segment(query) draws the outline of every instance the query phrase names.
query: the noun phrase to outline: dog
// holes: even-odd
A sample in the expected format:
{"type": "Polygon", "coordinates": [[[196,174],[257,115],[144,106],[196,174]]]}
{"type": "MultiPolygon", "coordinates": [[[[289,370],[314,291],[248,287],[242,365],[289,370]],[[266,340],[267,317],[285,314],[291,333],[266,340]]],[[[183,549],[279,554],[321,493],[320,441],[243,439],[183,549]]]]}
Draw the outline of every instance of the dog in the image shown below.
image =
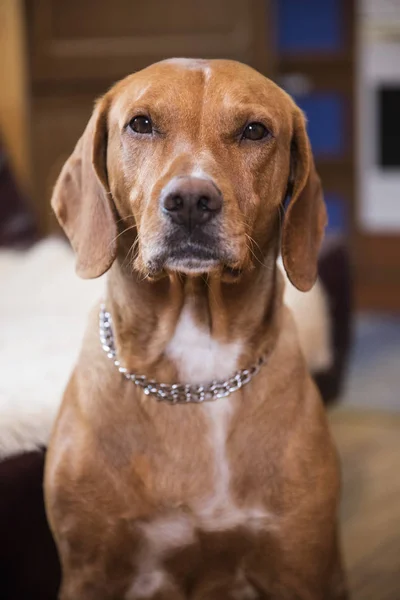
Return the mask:
{"type": "Polygon", "coordinates": [[[45,496],[48,517],[61,560],[63,576],[60,593],[61,600],[161,600],[343,599],[347,597],[339,546],[337,517],[340,483],[338,463],[320,397],[305,365],[292,315],[282,302],[283,283],[276,264],[279,251],[290,281],[301,291],[310,290],[317,276],[317,256],[326,223],[326,211],[302,112],[282,89],[250,67],[233,61],[172,59],[151,66],[120,81],[98,101],[83,136],[63,168],[53,191],[52,206],[76,253],[76,271],[82,278],[95,278],[108,271],[105,298],[91,313],[78,362],[69,381],[50,444],[45,472],[45,496]]]}

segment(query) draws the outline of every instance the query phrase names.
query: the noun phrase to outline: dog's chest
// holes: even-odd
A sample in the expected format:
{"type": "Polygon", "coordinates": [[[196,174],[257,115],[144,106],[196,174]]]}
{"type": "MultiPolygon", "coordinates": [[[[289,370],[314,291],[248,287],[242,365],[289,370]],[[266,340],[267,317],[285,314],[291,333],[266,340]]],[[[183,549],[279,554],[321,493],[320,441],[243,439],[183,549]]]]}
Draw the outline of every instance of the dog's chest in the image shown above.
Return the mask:
{"type": "MultiPolygon", "coordinates": [[[[213,489],[205,490],[195,509],[201,527],[210,530],[221,530],[236,526],[250,521],[254,522],[265,514],[261,511],[239,508],[238,503],[231,494],[231,481],[235,466],[229,461],[228,442],[236,421],[235,414],[239,408],[238,397],[233,394],[226,397],[204,403],[202,407],[207,429],[201,434],[207,438],[210,446],[210,459],[213,464],[213,489]]],[[[212,338],[208,330],[195,322],[189,307],[184,307],[173,337],[167,349],[168,356],[174,361],[179,374],[180,382],[192,384],[207,384],[214,380],[223,381],[233,375],[237,371],[239,359],[243,346],[240,341],[224,344],[212,338]]],[[[191,440],[191,445],[195,444],[195,440],[191,440]]]]}
{"type": "MultiPolygon", "coordinates": [[[[236,466],[229,459],[228,441],[235,423],[235,413],[239,406],[238,398],[233,395],[195,407],[203,412],[206,429],[201,432],[202,437],[208,438],[213,469],[213,482],[209,489],[202,490],[195,502],[191,504],[189,512],[171,510],[143,524],[140,529],[143,536],[142,551],[138,558],[137,575],[127,596],[129,600],[145,597],[154,597],[173,583],[164,567],[166,559],[183,548],[198,545],[200,530],[207,535],[215,532],[232,531],[239,526],[243,526],[255,533],[270,525],[270,516],[267,511],[248,503],[238,502],[231,490],[231,482],[236,466]]],[[[215,379],[221,381],[232,376],[238,368],[238,361],[242,348],[242,343],[223,344],[212,338],[207,330],[196,323],[189,309],[185,308],[177,325],[174,335],[167,348],[167,355],[175,363],[181,383],[206,384],[215,379]]],[[[230,584],[237,600],[255,600],[260,596],[244,576],[238,564],[233,570],[230,584]]],[[[189,439],[190,448],[196,448],[196,439],[189,439]]],[[[228,543],[226,550],[228,554],[232,551],[228,543]]]]}

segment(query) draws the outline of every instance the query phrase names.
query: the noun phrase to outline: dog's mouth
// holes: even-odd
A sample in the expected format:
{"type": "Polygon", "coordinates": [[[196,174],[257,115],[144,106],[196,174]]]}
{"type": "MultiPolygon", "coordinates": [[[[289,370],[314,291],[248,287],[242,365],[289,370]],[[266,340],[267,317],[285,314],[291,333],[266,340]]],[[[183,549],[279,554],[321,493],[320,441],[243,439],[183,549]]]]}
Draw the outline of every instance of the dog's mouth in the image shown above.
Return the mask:
{"type": "Polygon", "coordinates": [[[218,268],[221,264],[223,258],[220,252],[215,248],[211,246],[208,247],[194,242],[180,243],[173,242],[166,245],[151,261],[149,265],[149,269],[151,273],[158,272],[164,270],[175,271],[190,274],[205,273],[218,268]]]}
{"type": "Polygon", "coordinates": [[[206,273],[218,268],[220,264],[220,260],[208,253],[193,253],[195,254],[179,255],[180,254],[170,256],[166,261],[164,267],[167,270],[180,272],[189,274],[206,273]]]}
{"type": "Polygon", "coordinates": [[[217,270],[228,271],[233,277],[238,276],[240,270],[236,268],[235,260],[226,252],[221,248],[219,243],[212,240],[191,240],[179,241],[171,239],[165,242],[157,254],[147,264],[150,276],[155,276],[163,271],[168,271],[177,272],[190,275],[210,273],[217,270]]]}

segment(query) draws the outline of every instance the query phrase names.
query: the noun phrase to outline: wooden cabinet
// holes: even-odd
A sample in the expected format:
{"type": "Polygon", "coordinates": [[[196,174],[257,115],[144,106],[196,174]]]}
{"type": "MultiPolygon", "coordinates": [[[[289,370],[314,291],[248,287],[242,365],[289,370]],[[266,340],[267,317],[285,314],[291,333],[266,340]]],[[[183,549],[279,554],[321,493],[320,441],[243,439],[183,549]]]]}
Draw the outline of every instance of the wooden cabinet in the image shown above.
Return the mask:
{"type": "Polygon", "coordinates": [[[268,2],[261,0],[152,0],[112,0],[25,0],[31,97],[31,147],[34,196],[43,232],[47,233],[56,226],[49,204],[52,186],[61,167],[83,130],[91,112],[94,100],[117,80],[158,60],[175,56],[210,58],[230,58],[245,62],[265,73],[269,72],[268,23],[267,18],[268,2]]]}
{"type": "Polygon", "coordinates": [[[113,0],[113,2],[97,0],[37,0],[30,3],[30,18],[32,61],[32,77],[35,82],[84,82],[90,80],[115,80],[162,58],[175,56],[224,57],[240,59],[251,62],[257,62],[255,48],[256,38],[255,31],[259,17],[257,3],[238,0],[169,0],[149,0],[145,2],[130,0],[113,0]]]}

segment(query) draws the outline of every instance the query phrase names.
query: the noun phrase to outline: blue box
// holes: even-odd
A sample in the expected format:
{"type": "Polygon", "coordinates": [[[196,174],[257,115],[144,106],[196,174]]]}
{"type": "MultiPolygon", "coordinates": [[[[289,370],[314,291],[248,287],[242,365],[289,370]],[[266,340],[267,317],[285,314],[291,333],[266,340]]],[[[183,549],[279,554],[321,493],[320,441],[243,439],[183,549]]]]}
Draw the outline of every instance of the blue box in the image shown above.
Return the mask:
{"type": "Polygon", "coordinates": [[[339,157],[345,153],[345,149],[344,130],[345,126],[344,111],[344,99],[340,93],[328,92],[317,92],[307,95],[294,97],[295,101],[304,112],[307,118],[307,128],[313,151],[316,158],[327,156],[328,157],[339,157]]]}
{"type": "Polygon", "coordinates": [[[278,51],[284,54],[321,52],[332,53],[342,52],[344,43],[342,25],[344,20],[342,16],[342,0],[275,0],[278,36],[277,37],[278,51]]]}

